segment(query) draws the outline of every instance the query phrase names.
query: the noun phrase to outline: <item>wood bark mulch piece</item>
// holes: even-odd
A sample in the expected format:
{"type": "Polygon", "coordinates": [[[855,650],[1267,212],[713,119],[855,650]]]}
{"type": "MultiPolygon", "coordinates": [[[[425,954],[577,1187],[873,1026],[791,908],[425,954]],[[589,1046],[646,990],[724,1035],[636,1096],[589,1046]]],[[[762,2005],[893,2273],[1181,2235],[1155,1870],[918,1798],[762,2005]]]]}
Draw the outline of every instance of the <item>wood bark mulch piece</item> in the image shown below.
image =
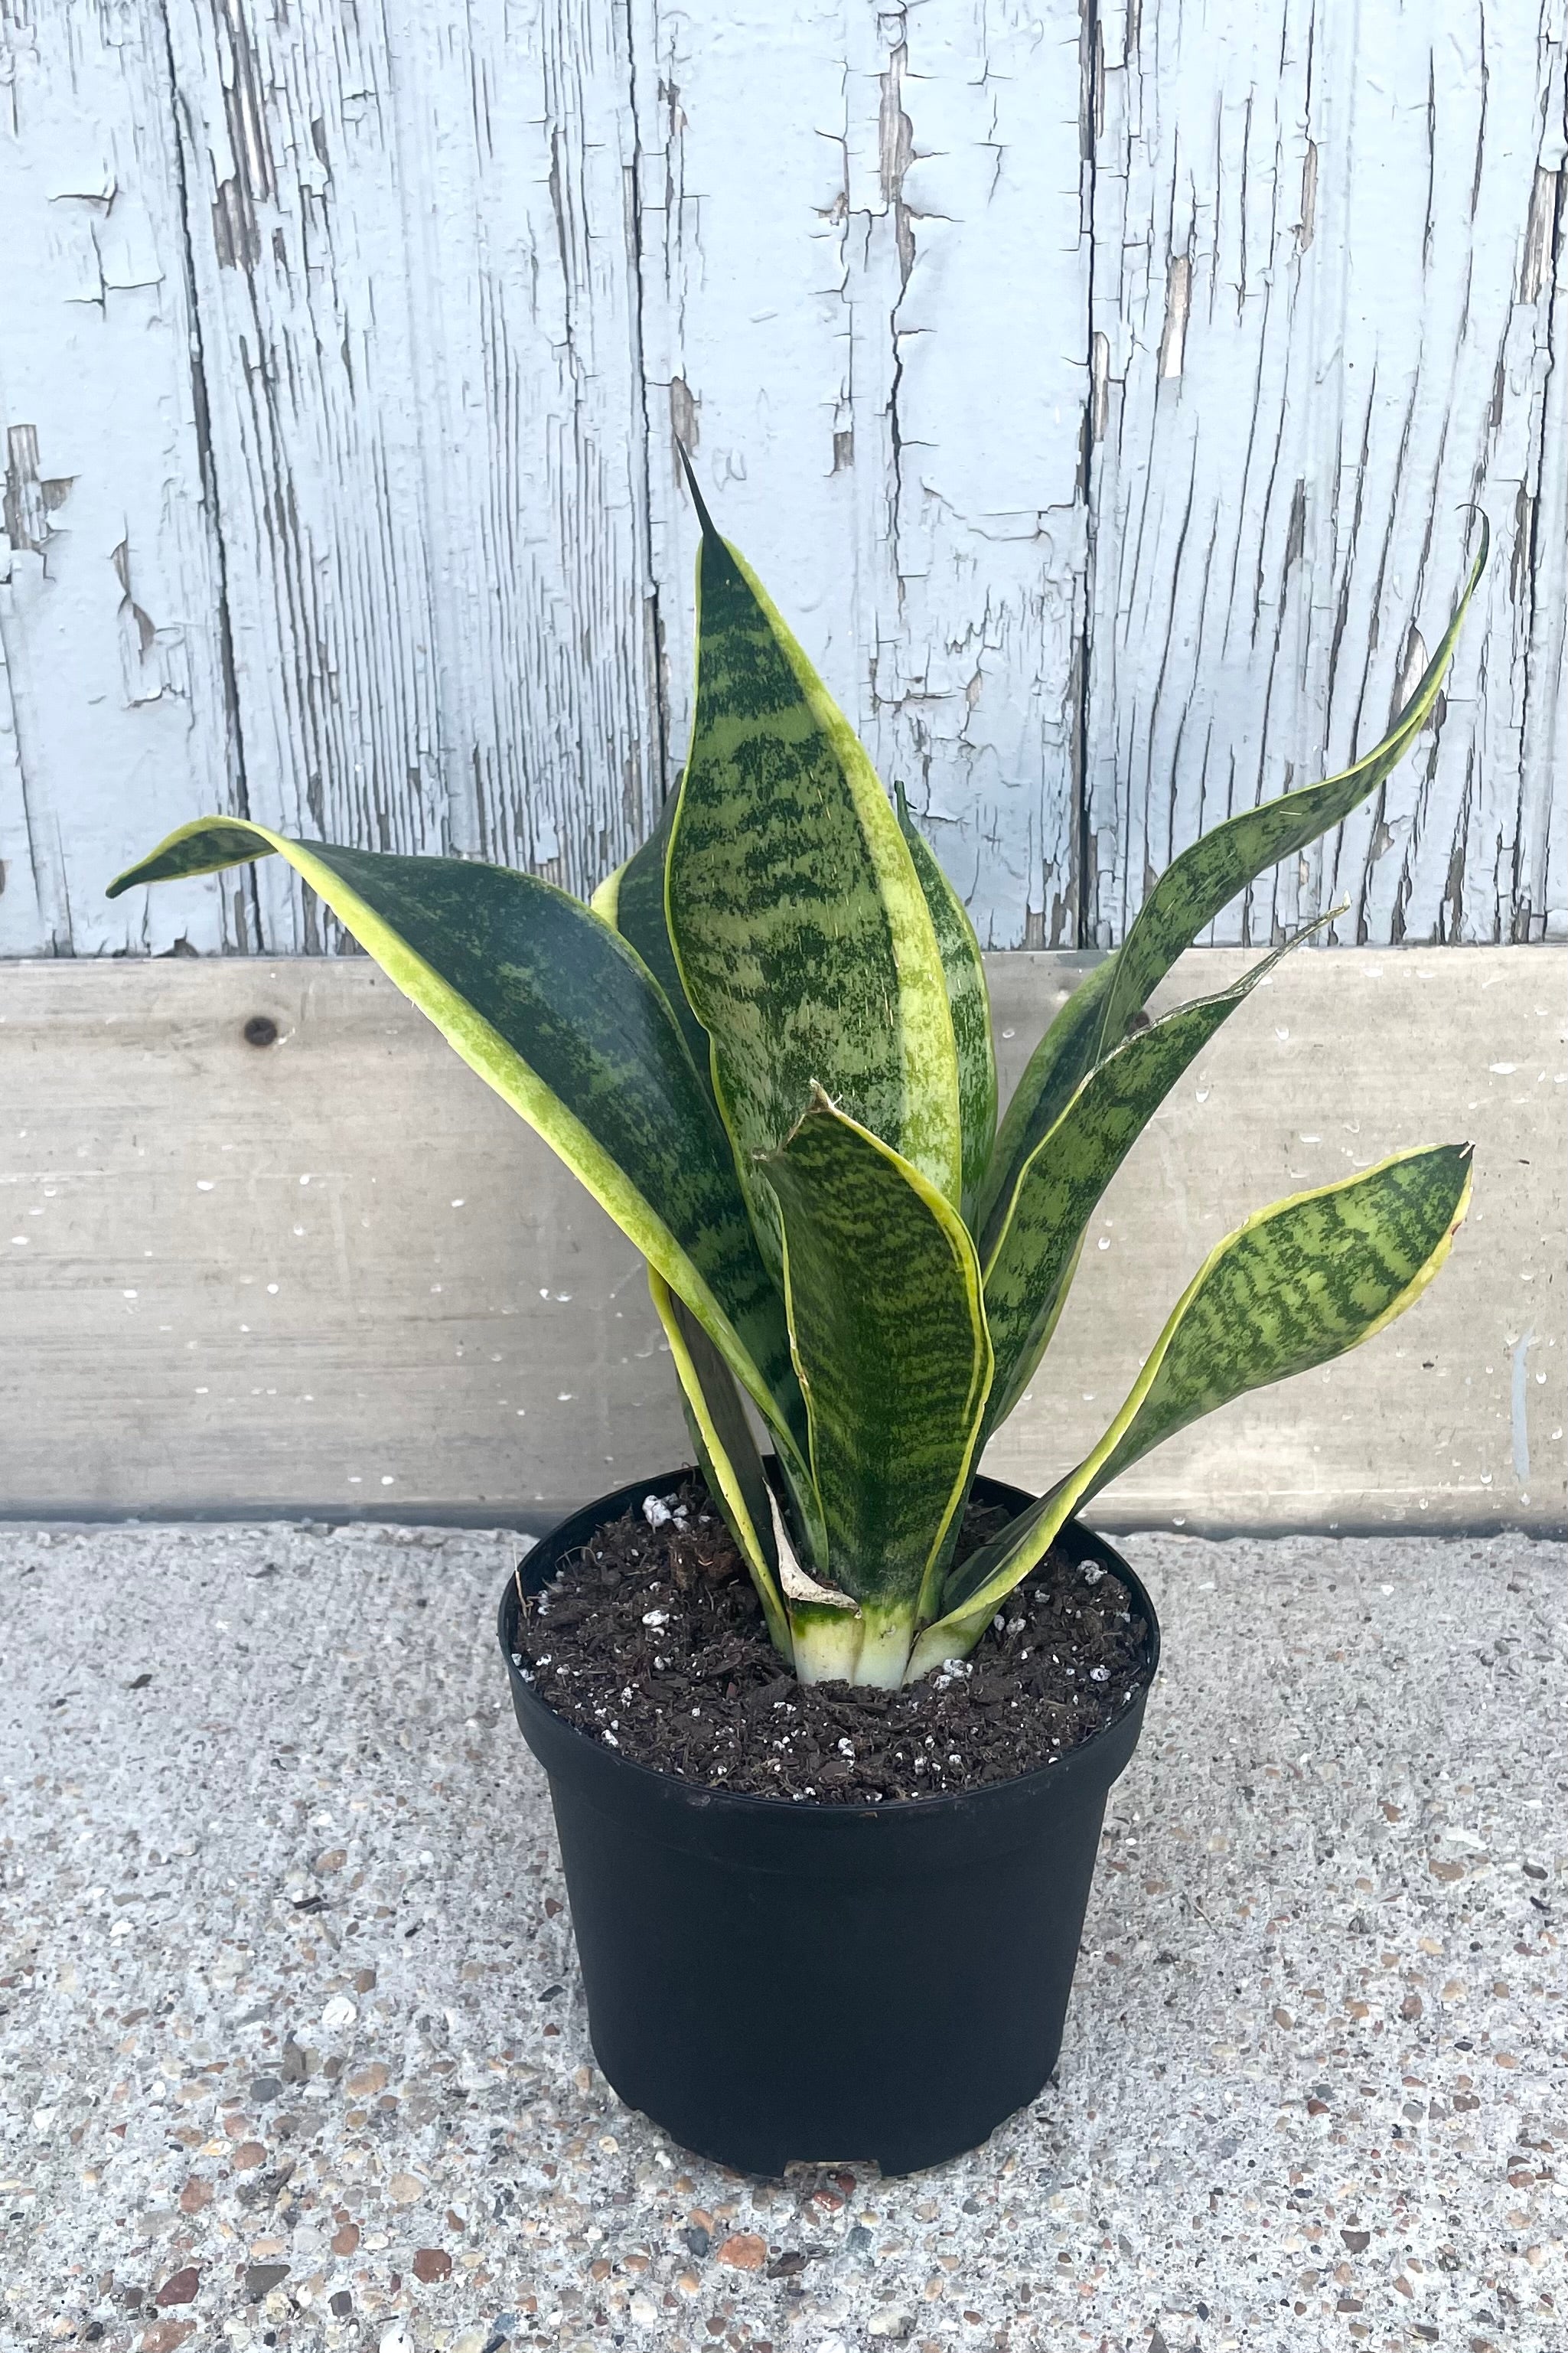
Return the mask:
{"type": "MultiPolygon", "coordinates": [[[[826,1803],[879,1802],[972,1788],[1047,1766],[1110,1723],[1139,1687],[1149,1630],[1120,1579],[1094,1565],[1075,1566],[1055,1550],[1011,1596],[968,1660],[897,1692],[797,1682],[772,1644],[749,1575],[700,1477],[695,1472],[677,1493],[645,1500],[571,1557],[519,1620],[519,1660],[540,1698],[568,1721],[649,1767],[728,1790],[826,1803]]],[[[1005,1524],[1005,1511],[971,1507],[957,1552],[961,1559],[1005,1524]]]]}

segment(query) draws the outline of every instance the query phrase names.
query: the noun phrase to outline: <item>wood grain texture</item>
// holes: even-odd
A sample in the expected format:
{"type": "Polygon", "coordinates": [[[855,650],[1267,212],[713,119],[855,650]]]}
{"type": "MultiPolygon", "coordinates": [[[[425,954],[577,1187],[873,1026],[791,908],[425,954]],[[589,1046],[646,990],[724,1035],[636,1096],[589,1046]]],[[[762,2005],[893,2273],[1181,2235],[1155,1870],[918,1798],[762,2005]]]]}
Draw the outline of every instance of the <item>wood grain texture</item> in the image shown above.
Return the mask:
{"type": "Polygon", "coordinates": [[[226,694],[219,562],[204,463],[199,353],[195,353],[166,49],[160,14],[103,0],[15,0],[0,13],[0,416],[4,427],[5,505],[0,560],[0,955],[169,950],[179,941],[205,954],[251,944],[244,876],[182,884],[165,903],[106,904],[102,891],[119,859],[201,808],[242,807],[226,694]]]}
{"type": "Polygon", "coordinates": [[[1564,47],[1559,0],[1436,0],[1422,10],[1270,0],[1239,16],[1205,0],[470,0],[459,13],[399,0],[11,0],[0,21],[0,422],[7,433],[6,555],[0,556],[0,954],[339,947],[280,869],[107,910],[100,881],[174,821],[216,807],[355,845],[498,857],[585,891],[647,829],[689,727],[692,518],[674,465],[675,435],[691,442],[721,523],[752,559],[890,782],[898,777],[989,946],[1119,939],[1154,871],[1205,823],[1372,742],[1460,577],[1467,501],[1488,505],[1499,549],[1436,729],[1373,806],[1226,922],[1251,937],[1345,897],[1344,938],[1482,941],[1568,936],[1568,602],[1564,47]]]}
{"type": "Polygon", "coordinates": [[[1096,367],[1087,719],[1091,937],[1119,939],[1153,875],[1215,818],[1339,767],[1375,741],[1443,626],[1464,569],[1468,503],[1489,512],[1494,550],[1432,735],[1384,790],[1293,871],[1266,879],[1216,929],[1217,938],[1258,940],[1345,900],[1344,941],[1485,941],[1568,936],[1568,879],[1548,833],[1563,797],[1562,613],[1546,621],[1563,550],[1560,264],[1564,144],[1563,26],[1554,0],[1446,0],[1440,10],[1352,9],[1335,0],[1269,0],[1239,15],[1194,0],[1164,0],[1154,9],[1103,5],[1097,21],[1093,322],[1096,367]]]}
{"type": "Polygon", "coordinates": [[[681,1458],[686,1432],[638,1254],[551,1155],[374,968],[358,959],[0,965],[4,1234],[5,1482],[11,1495],[137,1509],[157,1501],[217,1508],[243,1495],[271,1504],[337,1497],[359,1511],[411,1502],[535,1506],[571,1486],[637,1475],[637,1457],[681,1458]],[[253,1048],[243,1029],[258,1014],[274,1022],[278,1042],[253,1048]],[[39,1419],[18,1420],[31,1390],[39,1419]]]}
{"type": "Polygon", "coordinates": [[[763,0],[704,11],[635,0],[644,300],[655,560],[662,582],[672,741],[679,747],[689,723],[691,517],[674,467],[673,433],[692,444],[720,528],[746,553],[889,781],[900,779],[988,946],[1077,940],[1075,784],[1086,532],[1079,465],[1086,391],[1088,264],[1079,155],[1080,24],[1076,0],[870,7],[862,0],[818,0],[784,12],[763,0]]]}
{"type": "MultiPolygon", "coordinates": [[[[673,1375],[636,1253],[542,1147],[373,968],[356,960],[0,965],[0,1510],[301,1509],[341,1515],[538,1513],[689,1457],[673,1375]],[[258,1050],[242,1034],[256,1013],[276,1023],[278,1042],[258,1050]]],[[[1100,1204],[1062,1326],[1027,1401],[989,1450],[993,1470],[1041,1488],[1100,1436],[1171,1305],[1214,1241],[1252,1208],[1416,1142],[1476,1139],[1476,1206],[1447,1267],[1408,1319],[1326,1371],[1241,1401],[1149,1457],[1094,1507],[1107,1525],[1184,1517],[1192,1525],[1560,1525],[1568,1515],[1563,1431],[1565,1416],[1564,950],[1326,951],[1289,958],[1191,1069],[1100,1204]]],[[[1086,958],[1040,954],[990,958],[1006,1084],[1086,958]]],[[[1187,957],[1173,983],[1183,997],[1226,984],[1246,959],[1219,949],[1187,957]]]]}
{"type": "MultiPolygon", "coordinates": [[[[203,315],[246,774],[251,813],[282,829],[374,848],[473,855],[525,867],[584,893],[640,839],[661,798],[646,531],[626,166],[630,132],[626,44],[609,0],[478,0],[467,9],[293,7],[279,0],[170,0],[195,278],[203,315]]],[[[261,889],[269,946],[315,946],[314,918],[279,872],[263,871],[261,889]]]]}

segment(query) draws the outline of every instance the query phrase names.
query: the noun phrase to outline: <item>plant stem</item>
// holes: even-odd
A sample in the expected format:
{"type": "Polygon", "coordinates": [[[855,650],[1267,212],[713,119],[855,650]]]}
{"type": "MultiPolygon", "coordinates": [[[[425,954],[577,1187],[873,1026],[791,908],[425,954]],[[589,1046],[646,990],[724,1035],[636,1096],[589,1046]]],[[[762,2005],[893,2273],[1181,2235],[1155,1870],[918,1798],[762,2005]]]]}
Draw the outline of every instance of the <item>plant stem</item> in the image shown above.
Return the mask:
{"type": "Polygon", "coordinates": [[[796,1603],[790,1609],[795,1669],[798,1681],[804,1684],[855,1681],[863,1628],[859,1614],[796,1603]]]}
{"type": "Polygon", "coordinates": [[[865,1687],[897,1689],[903,1682],[914,1631],[913,1613],[908,1604],[889,1608],[868,1602],[853,1613],[797,1604],[791,1610],[795,1672],[803,1684],[839,1681],[865,1687]]]}

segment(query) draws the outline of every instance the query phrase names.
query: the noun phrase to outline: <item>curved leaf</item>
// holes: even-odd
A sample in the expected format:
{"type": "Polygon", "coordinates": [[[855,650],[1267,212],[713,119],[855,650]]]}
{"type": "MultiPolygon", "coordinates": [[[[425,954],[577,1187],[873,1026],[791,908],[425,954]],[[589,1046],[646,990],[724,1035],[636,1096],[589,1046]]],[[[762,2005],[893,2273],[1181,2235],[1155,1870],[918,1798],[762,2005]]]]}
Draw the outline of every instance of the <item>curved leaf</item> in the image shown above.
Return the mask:
{"type": "Polygon", "coordinates": [[[1125,1403],[1097,1447],[1072,1473],[949,1577],[943,1618],[921,1636],[910,1660],[910,1679],[973,1647],[1000,1600],[1043,1558],[1058,1527],[1089,1498],[1164,1439],[1237,1397],[1330,1360],[1369,1339],[1414,1303],[1442,1266],[1468,1208],[1471,1187],[1470,1145],[1408,1150],[1354,1177],[1284,1200],[1257,1213],[1217,1245],[1178,1303],[1125,1403]]]}
{"type": "Polygon", "coordinates": [[[1489,529],[1483,515],[1479,547],[1449,624],[1419,681],[1380,744],[1347,771],[1247,811],[1215,828],[1174,859],[1143,902],[1116,958],[1116,973],[1104,1009],[1100,1050],[1107,1050],[1123,1036],[1128,1022],[1184,952],[1221,910],[1264,870],[1300,849],[1346,817],[1383,782],[1413,745],[1431,712],[1489,553],[1489,529]]]}
{"type": "Polygon", "coordinates": [[[1258,963],[1231,987],[1178,1008],[1124,1041],[1089,1075],[1054,1125],[1026,1161],[985,1268],[985,1308],[997,1366],[986,1417],[988,1433],[1006,1419],[1032,1378],[1058,1317],[1089,1219],[1117,1170],[1169,1090],[1240,1004],[1315,924],[1258,963]]]}
{"type": "MultiPolygon", "coordinates": [[[[962,1151],[957,1059],[945,980],[930,913],[898,821],[865,753],[758,583],[704,513],[699,568],[699,662],[693,733],[666,872],[668,923],[686,998],[712,1041],[714,1088],[745,1176],[752,1156],[781,1149],[820,1082],[851,1116],[910,1162],[952,1202],[960,1199],[962,1151]]],[[[760,1229],[766,1231],[767,1204],[754,1202],[760,1229]]]]}
{"type": "Polygon", "coordinates": [[[1115,979],[1115,952],[1089,971],[1068,996],[1035,1049],[1003,1115],[980,1196],[975,1225],[984,1253],[993,1250],[1027,1157],[1058,1120],[1086,1076],[1095,1067],[1106,1006],[1115,979]]]}
{"type": "Polygon", "coordinates": [[[791,1334],[807,1412],[812,1462],[828,1535],[828,1574],[901,1649],[897,1663],[900,1674],[918,1610],[968,1481],[992,1368],[973,1244],[956,1212],[924,1177],[818,1091],[785,1146],[761,1164],[780,1204],[791,1334]]]}
{"type": "Polygon", "coordinates": [[[962,1140],[962,1207],[966,1222],[972,1222],[996,1134],[997,1079],[989,996],[979,944],[968,913],[926,839],[910,818],[903,786],[894,786],[898,816],[931,919],[944,973],[957,1057],[962,1140]]]}
{"type": "Polygon", "coordinates": [[[731,1153],[664,997],[633,949],[580,902],[536,877],[458,860],[399,858],[289,839],[261,827],[227,818],[187,824],[110,886],[111,897],[139,883],[207,871],[276,851],[291,864],[466,1061],[542,1134],[708,1330],[779,1439],[800,1460],[804,1429],[781,1300],[759,1257],[733,1178],[731,1153]]]}
{"type": "Polygon", "coordinates": [[[1085,1074],[1121,1042],[1133,1017],[1184,953],[1232,900],[1270,866],[1302,849],[1345,818],[1384,781],[1413,745],[1435,704],[1464,618],[1489,554],[1489,525],[1482,514],[1479,549],[1447,629],[1418,683],[1379,744],[1345,772],[1242,812],[1216,827],[1177,856],[1145,899],[1121,946],[1073,993],[1031,1058],[1002,1124],[982,1207],[982,1221],[989,1245],[1001,1204],[1011,1198],[1023,1160],[1056,1120],[1085,1074]]]}

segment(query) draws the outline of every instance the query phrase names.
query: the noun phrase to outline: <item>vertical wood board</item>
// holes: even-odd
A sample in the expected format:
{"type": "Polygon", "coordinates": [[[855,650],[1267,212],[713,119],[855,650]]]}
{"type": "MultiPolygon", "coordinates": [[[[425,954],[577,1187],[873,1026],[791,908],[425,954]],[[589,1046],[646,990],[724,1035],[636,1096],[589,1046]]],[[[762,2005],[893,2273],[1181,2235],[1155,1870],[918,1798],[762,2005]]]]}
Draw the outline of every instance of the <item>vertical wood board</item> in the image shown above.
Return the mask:
{"type": "Polygon", "coordinates": [[[1564,546],[1560,263],[1564,146],[1563,22],[1556,0],[1447,0],[1440,11],[1346,7],[1340,0],[1268,0],[1240,14],[1204,0],[1162,0],[1159,7],[1100,11],[1094,209],[1095,395],[1088,722],[1092,937],[1113,943],[1171,856],[1222,816],[1344,765],[1375,742],[1437,637],[1465,566],[1473,505],[1489,513],[1494,549],[1431,733],[1344,828],[1229,912],[1215,936],[1258,939],[1348,901],[1334,937],[1350,941],[1535,939],[1568,935],[1568,883],[1548,836],[1563,807],[1562,612],[1552,607],[1564,546]]]}
{"type": "Polygon", "coordinates": [[[167,55],[160,13],[102,0],[19,0],[0,14],[0,397],[5,485],[0,569],[0,955],[169,950],[179,941],[205,954],[246,945],[248,923],[243,875],[179,885],[162,904],[104,902],[103,882],[161,833],[203,809],[242,807],[225,681],[220,567],[204,456],[199,353],[195,347],[167,55]]]}
{"type": "MultiPolygon", "coordinates": [[[[583,892],[641,838],[660,798],[626,177],[629,114],[624,30],[608,0],[478,0],[460,16],[400,5],[344,12],[272,0],[172,0],[173,48],[182,89],[194,271],[203,313],[248,789],[253,812],[287,830],[414,853],[458,852],[524,866],[583,892]]],[[[314,914],[281,870],[263,870],[268,942],[276,949],[320,944],[314,914]]]]}
{"type": "Polygon", "coordinates": [[[1079,438],[1086,394],[1088,259],[1079,131],[1083,69],[1076,4],[871,6],[867,0],[823,0],[784,13],[757,0],[713,13],[638,3],[636,16],[650,460],[673,743],[689,727],[691,517],[674,467],[673,435],[691,445],[721,527],[749,554],[889,780],[901,779],[988,945],[1076,941],[1076,783],[1085,546],[1079,438]]]}

